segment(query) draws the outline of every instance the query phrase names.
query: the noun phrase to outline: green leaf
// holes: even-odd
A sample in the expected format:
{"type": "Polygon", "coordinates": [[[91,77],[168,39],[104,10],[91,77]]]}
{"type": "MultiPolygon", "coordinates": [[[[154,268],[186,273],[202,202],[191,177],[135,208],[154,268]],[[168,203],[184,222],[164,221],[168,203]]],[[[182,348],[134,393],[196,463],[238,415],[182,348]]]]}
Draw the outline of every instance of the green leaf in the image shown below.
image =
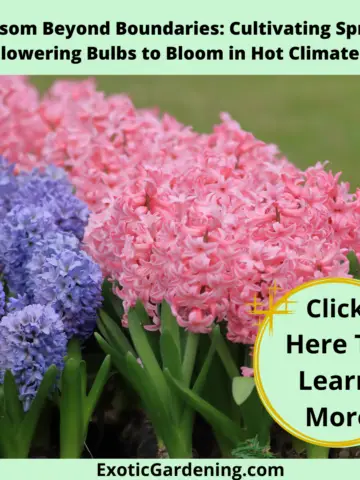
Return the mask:
{"type": "Polygon", "coordinates": [[[112,361],[120,373],[125,377],[127,381],[132,382],[127,369],[126,364],[125,355],[123,355],[118,351],[107,343],[105,339],[95,332],[94,335],[99,345],[106,354],[111,356],[112,361]]]}
{"type": "MultiPolygon", "coordinates": [[[[153,353],[158,362],[161,362],[159,339],[160,341],[160,336],[158,331],[151,331],[143,328],[145,337],[146,337],[149,344],[153,353]]],[[[134,308],[135,312],[136,311],[138,318],[140,322],[143,327],[150,326],[154,325],[153,324],[142,303],[139,300],[134,308]]]]}
{"type": "Polygon", "coordinates": [[[100,317],[98,320],[98,325],[99,329],[110,345],[119,350],[124,356],[127,352],[131,352],[135,357],[136,354],[133,348],[123,332],[113,319],[102,310],[100,312],[100,317]]]}
{"type": "Polygon", "coordinates": [[[244,436],[239,426],[238,426],[229,418],[221,412],[217,410],[211,405],[203,400],[201,397],[194,393],[189,389],[183,386],[180,382],[173,378],[168,370],[166,370],[165,374],[172,383],[179,393],[189,405],[191,407],[204,417],[205,420],[213,427],[215,431],[219,431],[223,435],[233,442],[235,445],[243,440],[244,436]]]}
{"type": "Polygon", "coordinates": [[[85,361],[83,359],[79,364],[80,375],[81,385],[82,398],[86,398],[87,392],[87,366],[85,361]]]}
{"type": "Polygon", "coordinates": [[[245,423],[248,438],[252,438],[257,437],[260,445],[267,445],[270,437],[270,428],[273,423],[271,416],[267,412],[260,399],[256,389],[253,389],[246,401],[241,404],[239,408],[243,419],[245,423]]]}
{"type": "Polygon", "coordinates": [[[0,458],[6,458],[11,459],[20,458],[26,458],[27,457],[22,457],[19,451],[18,445],[16,441],[16,437],[15,430],[8,417],[4,416],[0,418],[0,458]]]}
{"type": "Polygon", "coordinates": [[[146,388],[150,389],[154,389],[154,386],[151,382],[150,376],[141,367],[133,355],[129,351],[126,355],[122,356],[105,341],[99,334],[95,333],[95,337],[103,351],[111,356],[112,362],[116,368],[137,393],[141,398],[145,395],[146,398],[146,388]],[[129,366],[129,358],[135,360],[136,366],[129,366]],[[140,367],[141,371],[137,376],[134,373],[134,368],[137,372],[140,367]],[[141,377],[141,381],[138,381],[138,375],[143,375],[144,374],[146,375],[141,377]]]}
{"type": "Polygon", "coordinates": [[[50,390],[55,384],[58,371],[55,365],[53,365],[45,373],[36,395],[31,404],[29,411],[25,414],[20,427],[17,433],[17,441],[21,447],[21,458],[27,458],[34,433],[42,410],[50,392],[50,390]]]}
{"type": "Polygon", "coordinates": [[[160,395],[166,403],[169,399],[169,390],[165,378],[154,353],[148,341],[141,318],[142,316],[143,306],[138,302],[135,308],[130,309],[128,316],[128,323],[131,337],[145,370],[148,372],[151,377],[156,389],[158,389],[160,395]]]}
{"type": "Polygon", "coordinates": [[[170,306],[167,302],[163,301],[161,305],[161,332],[163,333],[168,332],[171,336],[173,341],[181,356],[180,330],[179,326],[176,319],[172,313],[170,306]]]}
{"type": "Polygon", "coordinates": [[[360,279],[360,265],[358,259],[356,255],[352,250],[348,255],[349,265],[349,274],[353,276],[356,279],[360,279]]]}
{"type": "Polygon", "coordinates": [[[196,380],[192,389],[194,393],[200,394],[208,377],[208,375],[213,358],[217,348],[218,343],[220,336],[220,330],[218,326],[214,328],[212,337],[211,344],[201,370],[196,380]]]}
{"type": "Polygon", "coordinates": [[[71,358],[66,361],[62,376],[62,385],[60,403],[60,458],[65,458],[69,459],[80,458],[82,452],[84,439],[83,408],[82,386],[80,366],[77,360],[71,358]]]}
{"type": "MultiPolygon", "coordinates": [[[[208,402],[218,410],[225,413],[229,416],[233,406],[238,409],[232,397],[231,383],[220,358],[219,355],[214,355],[213,359],[209,368],[208,374],[205,380],[205,384],[202,390],[201,396],[208,402]],[[215,384],[217,388],[213,388],[215,384]]],[[[203,364],[206,360],[208,352],[211,347],[211,342],[209,345],[209,337],[212,342],[217,334],[214,330],[212,337],[203,336],[201,337],[199,353],[199,365],[203,364]]]]}
{"type": "MultiPolygon", "coordinates": [[[[216,351],[217,340],[220,333],[219,328],[214,336],[209,349],[201,370],[194,384],[192,391],[196,394],[200,395],[202,391],[208,375],[209,371],[214,355],[216,351]]],[[[182,424],[185,431],[190,439],[192,435],[192,428],[194,413],[192,408],[189,407],[185,409],[182,420],[182,424]]]]}
{"type": "MultiPolygon", "coordinates": [[[[150,376],[137,360],[132,354],[128,353],[125,358],[126,365],[128,369],[131,380],[136,390],[144,403],[151,402],[152,399],[157,396],[158,392],[154,387],[155,387],[150,376]]],[[[161,400],[160,402],[159,408],[161,408],[161,400]]]]}
{"type": "MultiPolygon", "coordinates": [[[[169,395],[165,398],[160,392],[149,373],[138,361],[135,356],[129,352],[123,357],[115,350],[99,335],[95,333],[95,337],[101,347],[106,353],[111,355],[112,362],[119,371],[128,381],[138,394],[159,439],[163,440],[169,452],[173,452],[175,457],[181,455],[187,449],[183,445],[176,426],[172,420],[170,413],[172,405],[167,399],[169,395]]],[[[191,449],[189,455],[191,454],[191,449]]]]}
{"type": "MultiPolygon", "coordinates": [[[[221,359],[225,369],[228,375],[231,379],[238,376],[239,370],[231,354],[231,350],[228,345],[226,340],[221,334],[217,343],[217,350],[218,354],[221,359]]],[[[213,336],[216,333],[213,331],[211,335],[213,336]]]]}
{"type": "Polygon", "coordinates": [[[3,385],[0,385],[0,418],[4,415],[5,411],[5,402],[4,389],[3,385]]]}
{"type": "Polygon", "coordinates": [[[174,341],[173,337],[169,331],[165,330],[165,331],[161,333],[160,339],[161,357],[162,355],[163,368],[168,368],[170,372],[173,376],[179,380],[183,379],[182,378],[181,357],[178,345],[174,341]]]}
{"type": "Polygon", "coordinates": [[[107,355],[102,364],[98,372],[94,382],[91,388],[88,396],[85,402],[86,403],[84,411],[84,423],[86,427],[90,420],[94,410],[104,388],[109,376],[111,365],[111,359],[110,355],[107,355]]]}
{"type": "MultiPolygon", "coordinates": [[[[167,368],[174,377],[179,380],[182,380],[182,369],[180,353],[177,346],[174,342],[170,332],[165,330],[165,331],[161,333],[160,342],[161,352],[163,364],[163,369],[167,368]]],[[[179,423],[183,410],[183,403],[179,397],[178,397],[177,393],[173,391],[171,384],[170,386],[171,404],[172,406],[170,410],[173,416],[176,423],[179,423]]]]}
{"type": "Polygon", "coordinates": [[[86,363],[87,377],[87,383],[92,385],[103,362],[105,358],[104,352],[100,349],[96,349],[96,351],[92,352],[88,352],[84,353],[84,359],[86,363]]]}
{"type": "Polygon", "coordinates": [[[234,377],[232,384],[232,391],[234,399],[237,405],[241,405],[245,402],[252,392],[255,386],[254,378],[250,377],[239,377],[234,377]]]}
{"type": "Polygon", "coordinates": [[[121,300],[118,296],[113,293],[113,286],[111,282],[106,279],[103,283],[102,290],[104,310],[111,314],[110,315],[117,319],[121,319],[124,313],[123,305],[121,300]]]}
{"type": "MultiPolygon", "coordinates": [[[[127,354],[126,359],[127,365],[134,388],[138,393],[153,425],[158,437],[160,437],[166,444],[173,431],[175,433],[176,429],[172,423],[172,420],[169,411],[171,408],[171,404],[166,404],[160,393],[156,388],[150,376],[146,371],[131,354],[127,354]]],[[[170,438],[170,444],[172,441],[170,438]]]]}
{"type": "Polygon", "coordinates": [[[192,379],[195,365],[196,358],[198,353],[198,348],[200,337],[201,335],[187,331],[186,334],[186,339],[184,352],[184,356],[182,366],[182,374],[185,386],[189,387],[192,379]]]}
{"type": "Polygon", "coordinates": [[[19,394],[17,386],[14,377],[10,371],[6,371],[4,379],[4,390],[5,410],[6,414],[15,427],[15,431],[19,427],[24,417],[24,412],[23,407],[19,399],[19,394]]]}
{"type": "Polygon", "coordinates": [[[104,311],[102,310],[101,309],[97,318],[97,327],[99,331],[105,340],[109,343],[113,343],[113,340],[108,331],[105,327],[103,319],[101,317],[104,311]]]}

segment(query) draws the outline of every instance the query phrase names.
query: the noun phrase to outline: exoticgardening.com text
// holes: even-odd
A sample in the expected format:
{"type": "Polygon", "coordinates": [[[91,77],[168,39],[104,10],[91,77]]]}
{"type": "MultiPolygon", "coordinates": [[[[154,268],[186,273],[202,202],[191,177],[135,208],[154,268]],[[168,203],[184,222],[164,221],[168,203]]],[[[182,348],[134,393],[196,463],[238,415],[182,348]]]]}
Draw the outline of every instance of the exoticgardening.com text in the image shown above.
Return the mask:
{"type": "Polygon", "coordinates": [[[111,465],[104,463],[97,463],[97,473],[98,477],[125,477],[127,476],[140,478],[143,477],[154,477],[158,478],[167,477],[206,477],[228,478],[232,480],[240,480],[245,477],[256,478],[279,478],[284,477],[284,470],[283,466],[275,465],[269,465],[265,466],[257,465],[250,466],[232,465],[221,464],[217,462],[211,465],[205,465],[193,464],[190,462],[179,465],[171,465],[164,463],[157,462],[145,465],[138,462],[136,463],[121,465],[111,465]]]}

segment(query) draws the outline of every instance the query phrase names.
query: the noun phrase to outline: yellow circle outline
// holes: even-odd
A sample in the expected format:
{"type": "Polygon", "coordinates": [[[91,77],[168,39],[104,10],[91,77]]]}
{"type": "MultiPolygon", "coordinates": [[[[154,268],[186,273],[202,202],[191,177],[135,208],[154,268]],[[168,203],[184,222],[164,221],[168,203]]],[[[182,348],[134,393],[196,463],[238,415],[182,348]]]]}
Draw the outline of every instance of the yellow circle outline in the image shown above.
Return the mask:
{"type": "MultiPolygon", "coordinates": [[[[254,379],[257,390],[261,400],[264,406],[270,415],[282,428],[293,436],[305,442],[323,447],[336,448],[352,447],[360,445],[360,437],[349,441],[331,442],[318,440],[308,436],[299,431],[294,428],[283,419],[273,407],[266,394],[261,379],[259,361],[260,345],[266,329],[268,326],[270,318],[268,314],[264,320],[259,329],[254,346],[253,361],[254,375],[254,379]]],[[[360,287],[360,281],[352,278],[324,278],[307,282],[295,288],[288,292],[274,304],[273,308],[275,309],[280,306],[293,295],[298,292],[316,285],[335,283],[350,284],[360,287]]]]}

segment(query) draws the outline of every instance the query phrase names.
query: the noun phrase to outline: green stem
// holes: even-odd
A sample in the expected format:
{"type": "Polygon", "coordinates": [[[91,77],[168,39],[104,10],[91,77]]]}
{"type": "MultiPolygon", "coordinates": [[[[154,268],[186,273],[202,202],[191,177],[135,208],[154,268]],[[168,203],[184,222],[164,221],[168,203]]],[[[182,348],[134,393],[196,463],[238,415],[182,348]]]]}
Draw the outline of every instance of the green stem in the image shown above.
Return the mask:
{"type": "Polygon", "coordinates": [[[317,445],[306,444],[307,457],[309,458],[316,459],[327,459],[329,455],[329,448],[325,447],[315,446],[317,445]]]}
{"type": "Polygon", "coordinates": [[[69,342],[67,348],[68,358],[72,358],[76,360],[80,363],[82,359],[81,348],[79,341],[75,338],[72,338],[69,342]]]}
{"type": "Polygon", "coordinates": [[[183,459],[192,458],[192,442],[187,442],[179,428],[170,438],[165,441],[159,436],[157,436],[158,453],[160,452],[168,455],[161,458],[183,459]]]}
{"type": "Polygon", "coordinates": [[[2,429],[0,433],[0,458],[14,459],[17,458],[27,458],[27,456],[21,456],[21,445],[16,441],[16,437],[11,430],[11,427],[8,423],[8,429],[3,429],[4,422],[7,422],[7,419],[1,423],[0,428],[2,429]]]}
{"type": "Polygon", "coordinates": [[[62,375],[62,382],[60,406],[60,458],[65,458],[69,459],[80,458],[82,452],[84,439],[82,384],[79,363],[73,358],[69,358],[66,363],[62,375]]]}
{"type": "Polygon", "coordinates": [[[177,442],[167,446],[167,450],[169,455],[169,458],[176,459],[183,459],[192,458],[192,442],[185,444],[188,442],[183,442],[182,439],[177,442]]]}
{"type": "Polygon", "coordinates": [[[184,382],[187,387],[190,385],[194,367],[199,341],[200,336],[191,332],[188,332],[187,337],[184,355],[184,358],[182,366],[182,370],[184,382]]]}
{"type": "Polygon", "coordinates": [[[217,343],[217,351],[227,373],[232,380],[235,377],[239,376],[239,369],[236,364],[231,354],[227,345],[226,341],[223,336],[219,336],[219,340],[217,343]]]}

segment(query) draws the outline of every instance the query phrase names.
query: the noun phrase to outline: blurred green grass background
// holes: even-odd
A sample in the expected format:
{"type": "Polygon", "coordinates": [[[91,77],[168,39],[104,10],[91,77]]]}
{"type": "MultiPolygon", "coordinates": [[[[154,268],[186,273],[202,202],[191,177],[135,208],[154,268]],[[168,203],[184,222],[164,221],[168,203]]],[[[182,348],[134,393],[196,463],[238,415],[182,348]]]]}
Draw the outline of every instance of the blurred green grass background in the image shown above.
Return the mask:
{"type": "MultiPolygon", "coordinates": [[[[277,144],[282,152],[293,162],[301,167],[312,166],[315,162],[329,160],[332,171],[342,171],[344,180],[350,181],[353,189],[360,185],[360,134],[359,129],[360,77],[340,76],[132,76],[96,76],[98,88],[108,93],[127,93],[137,107],[158,107],[176,117],[179,121],[192,126],[198,131],[208,132],[219,119],[219,113],[225,111],[230,113],[245,129],[252,132],[256,137],[264,141],[277,144]]],[[[57,77],[45,76],[32,77],[33,82],[43,92],[55,81],[57,77]]]]}

